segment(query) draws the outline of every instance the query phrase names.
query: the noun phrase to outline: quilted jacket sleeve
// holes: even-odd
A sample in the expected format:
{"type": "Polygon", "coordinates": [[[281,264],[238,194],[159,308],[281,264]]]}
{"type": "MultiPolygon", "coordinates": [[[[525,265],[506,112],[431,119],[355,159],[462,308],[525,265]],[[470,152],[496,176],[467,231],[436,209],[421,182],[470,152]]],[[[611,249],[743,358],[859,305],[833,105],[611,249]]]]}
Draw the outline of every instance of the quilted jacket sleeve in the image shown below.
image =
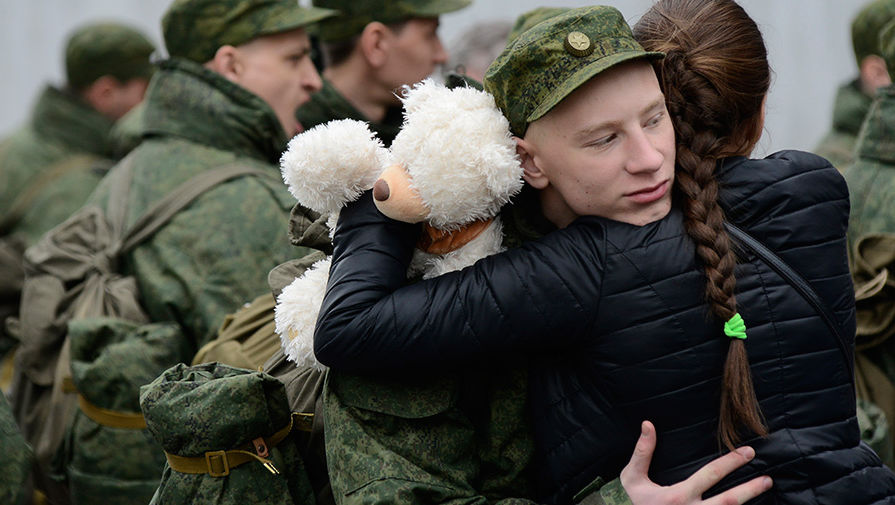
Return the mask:
{"type": "Polygon", "coordinates": [[[418,232],[416,227],[392,221],[378,212],[369,193],[342,211],[334,239],[334,253],[327,290],[317,323],[314,349],[319,361],[335,369],[354,372],[440,368],[498,357],[514,352],[533,353],[572,348],[587,335],[597,312],[605,246],[603,230],[597,220],[583,217],[565,229],[523,247],[481,260],[471,267],[435,278],[407,285],[405,275],[418,232]]]}

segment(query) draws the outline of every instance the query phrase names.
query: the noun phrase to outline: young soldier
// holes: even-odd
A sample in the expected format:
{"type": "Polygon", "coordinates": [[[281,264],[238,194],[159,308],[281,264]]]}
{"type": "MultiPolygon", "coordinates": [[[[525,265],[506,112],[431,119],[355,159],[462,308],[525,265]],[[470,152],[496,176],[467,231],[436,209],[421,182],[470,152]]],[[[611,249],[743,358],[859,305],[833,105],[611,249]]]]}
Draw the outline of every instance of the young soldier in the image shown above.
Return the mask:
{"type": "Polygon", "coordinates": [[[16,314],[22,279],[21,253],[45,232],[66,218],[83,203],[111,163],[110,131],[114,122],[142,99],[153,70],[149,58],[155,47],[143,34],[129,27],[115,23],[97,23],[78,28],[68,39],[65,52],[66,85],[62,87],[46,86],[39,97],[27,123],[0,144],[0,226],[0,355],[9,349],[13,341],[6,336],[5,317],[16,314]]]}
{"type": "Polygon", "coordinates": [[[895,0],[876,0],[865,5],[852,22],[851,31],[854,53],[859,72],[856,78],[840,87],[835,98],[831,131],[818,144],[814,152],[830,160],[832,164],[842,171],[846,170],[854,161],[854,150],[860,128],[877,90],[891,83],[879,45],[880,30],[891,20],[895,18],[895,0]]]}
{"type": "Polygon", "coordinates": [[[322,91],[296,112],[299,120],[306,129],[335,119],[354,119],[367,121],[386,145],[390,144],[402,123],[401,108],[396,93],[401,86],[415,83],[432,74],[436,68],[447,60],[447,54],[438,36],[439,16],[468,6],[472,0],[417,0],[398,2],[375,0],[360,2],[348,0],[314,0],[314,6],[338,10],[341,14],[320,24],[319,34],[325,58],[324,82],[322,91]]]}

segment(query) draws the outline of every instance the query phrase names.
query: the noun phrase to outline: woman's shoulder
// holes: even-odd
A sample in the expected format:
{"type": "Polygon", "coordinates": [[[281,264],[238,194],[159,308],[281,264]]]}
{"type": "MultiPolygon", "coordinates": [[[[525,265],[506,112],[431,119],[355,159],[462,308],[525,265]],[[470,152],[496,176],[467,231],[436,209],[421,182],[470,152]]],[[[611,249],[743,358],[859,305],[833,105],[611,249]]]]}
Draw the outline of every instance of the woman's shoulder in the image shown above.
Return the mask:
{"type": "Polygon", "coordinates": [[[813,206],[844,203],[846,210],[848,206],[848,190],[844,179],[828,160],[809,152],[788,150],[778,152],[762,159],[752,159],[737,157],[725,159],[719,168],[719,177],[721,185],[721,201],[728,218],[735,222],[753,221],[768,213],[781,214],[795,213],[813,206]]]}

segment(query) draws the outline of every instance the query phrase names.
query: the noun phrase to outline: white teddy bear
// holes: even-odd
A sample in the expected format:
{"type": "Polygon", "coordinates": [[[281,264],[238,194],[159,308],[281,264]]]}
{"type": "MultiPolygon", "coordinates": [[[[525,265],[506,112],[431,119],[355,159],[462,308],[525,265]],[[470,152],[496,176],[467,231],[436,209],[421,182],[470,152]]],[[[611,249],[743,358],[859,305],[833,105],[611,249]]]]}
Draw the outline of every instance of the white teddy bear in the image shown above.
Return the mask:
{"type": "MultiPolygon", "coordinates": [[[[363,122],[351,120],[333,121],[302,133],[292,139],[281,160],[282,177],[300,204],[330,217],[328,223],[333,231],[341,208],[371,188],[377,208],[388,217],[408,223],[425,222],[423,235],[413,257],[408,276],[432,277],[470,265],[479,259],[502,250],[502,227],[497,216],[499,211],[522,187],[522,170],[510,132],[508,122],[496,107],[490,94],[470,87],[447,88],[429,79],[404,90],[404,124],[388,151],[363,122]]],[[[330,257],[318,262],[284,289],[278,298],[275,310],[276,329],[288,359],[299,365],[309,365],[322,370],[313,353],[313,333],[328,279],[330,257]]]]}

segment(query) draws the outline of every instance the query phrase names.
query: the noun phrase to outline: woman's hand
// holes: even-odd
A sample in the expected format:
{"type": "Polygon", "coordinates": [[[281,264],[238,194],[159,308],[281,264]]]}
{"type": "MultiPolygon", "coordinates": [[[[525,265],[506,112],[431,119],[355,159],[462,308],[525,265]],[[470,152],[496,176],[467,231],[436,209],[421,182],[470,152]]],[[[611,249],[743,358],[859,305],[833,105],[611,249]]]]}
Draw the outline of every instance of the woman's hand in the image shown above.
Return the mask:
{"type": "Polygon", "coordinates": [[[745,464],[753,458],[756,452],[750,447],[742,447],[716,459],[701,468],[689,478],[672,486],[661,486],[649,480],[648,471],[656,444],[656,434],[654,426],[648,421],[643,421],[641,434],[629,463],[621,472],[620,481],[634,505],[677,505],[692,504],[715,505],[740,505],[770,489],[772,482],[770,477],[760,476],[706,500],[702,500],[702,494],[731,472],[745,464]]]}

